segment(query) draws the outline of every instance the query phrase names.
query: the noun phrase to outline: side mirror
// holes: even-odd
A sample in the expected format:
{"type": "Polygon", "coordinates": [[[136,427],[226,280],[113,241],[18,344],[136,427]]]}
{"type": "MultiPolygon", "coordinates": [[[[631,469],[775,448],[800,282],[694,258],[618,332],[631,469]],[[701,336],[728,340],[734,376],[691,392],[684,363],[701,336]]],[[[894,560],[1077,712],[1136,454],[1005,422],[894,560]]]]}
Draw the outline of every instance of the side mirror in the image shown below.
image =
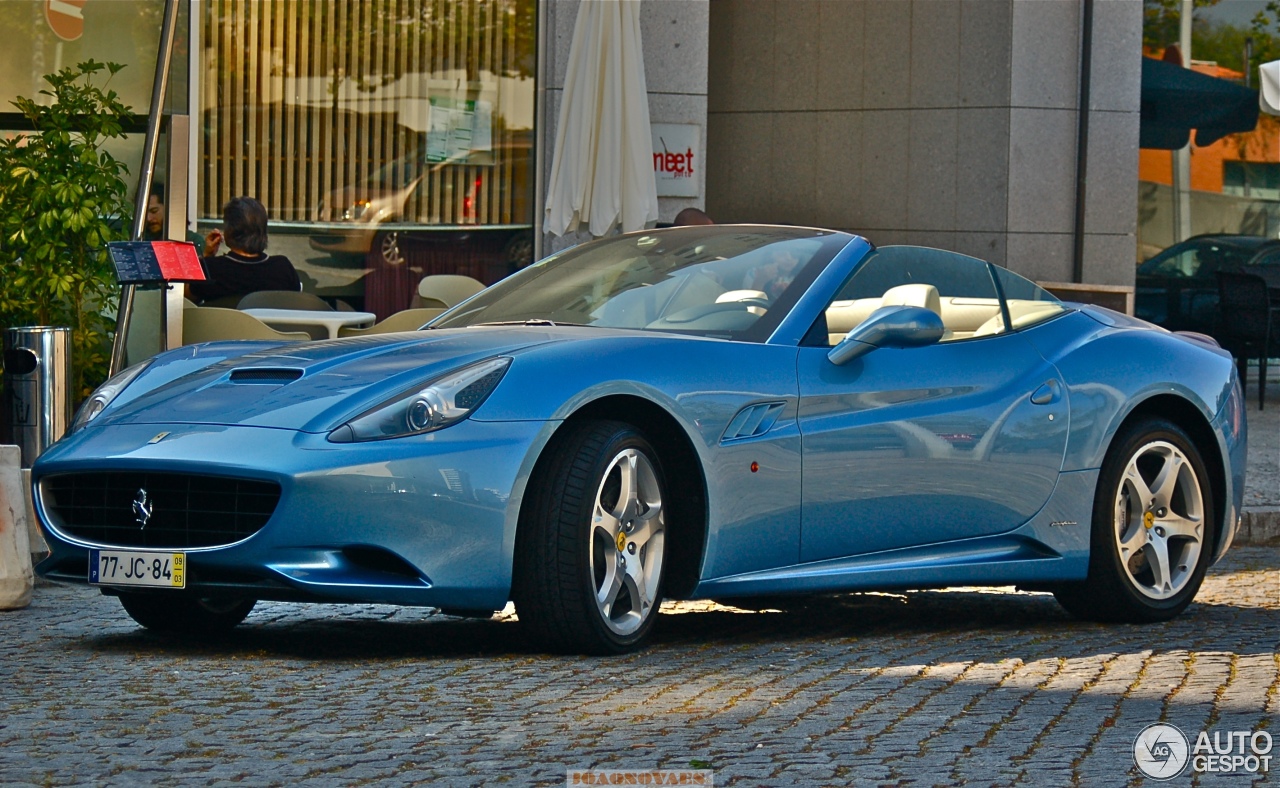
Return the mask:
{"type": "Polygon", "coordinates": [[[837,346],[829,350],[828,357],[833,364],[842,365],[877,348],[906,348],[927,346],[938,342],[943,335],[944,329],[940,316],[929,309],[911,306],[885,306],[876,310],[865,320],[850,331],[837,346]]]}

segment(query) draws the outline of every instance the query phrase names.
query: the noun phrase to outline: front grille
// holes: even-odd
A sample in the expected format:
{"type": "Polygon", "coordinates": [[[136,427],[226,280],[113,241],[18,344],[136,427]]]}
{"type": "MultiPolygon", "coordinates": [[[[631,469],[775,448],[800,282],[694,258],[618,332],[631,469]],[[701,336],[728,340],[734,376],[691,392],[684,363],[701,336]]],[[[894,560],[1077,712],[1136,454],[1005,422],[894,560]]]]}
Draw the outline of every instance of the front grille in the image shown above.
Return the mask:
{"type": "Polygon", "coordinates": [[[223,545],[248,537],[263,527],[275,509],[281,493],[280,486],[273,482],[173,473],[145,472],[99,472],[66,474],[47,477],[41,483],[42,501],[55,526],[70,536],[96,543],[131,547],[190,548],[223,545]]]}

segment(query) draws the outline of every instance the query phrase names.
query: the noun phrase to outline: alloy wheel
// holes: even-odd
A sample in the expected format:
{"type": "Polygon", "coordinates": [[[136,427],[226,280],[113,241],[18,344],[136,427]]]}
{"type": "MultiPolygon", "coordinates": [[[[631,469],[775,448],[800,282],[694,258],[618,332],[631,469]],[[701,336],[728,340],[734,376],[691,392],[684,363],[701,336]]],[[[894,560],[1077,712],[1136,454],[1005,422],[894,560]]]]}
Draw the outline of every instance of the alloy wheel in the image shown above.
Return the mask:
{"type": "Polygon", "coordinates": [[[638,630],[653,612],[659,594],[665,539],[665,529],[661,488],[651,462],[642,452],[629,448],[618,453],[608,464],[595,498],[591,525],[590,568],[597,608],[606,626],[617,635],[626,636],[638,630]]]}
{"type": "Polygon", "coordinates": [[[1194,575],[1203,548],[1205,521],[1205,508],[1200,483],[1192,463],[1179,447],[1165,441],[1152,441],[1141,446],[1130,459],[1117,492],[1114,509],[1114,536],[1120,562],[1134,588],[1152,600],[1167,600],[1183,590],[1194,575]]]}

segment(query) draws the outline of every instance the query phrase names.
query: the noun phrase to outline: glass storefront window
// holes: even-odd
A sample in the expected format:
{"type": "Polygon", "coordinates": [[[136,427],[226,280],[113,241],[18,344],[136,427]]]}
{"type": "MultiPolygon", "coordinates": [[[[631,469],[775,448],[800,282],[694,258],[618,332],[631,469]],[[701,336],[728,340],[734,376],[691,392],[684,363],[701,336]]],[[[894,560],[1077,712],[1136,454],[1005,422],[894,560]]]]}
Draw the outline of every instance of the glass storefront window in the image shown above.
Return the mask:
{"type": "Polygon", "coordinates": [[[532,220],[528,193],[534,105],[532,0],[353,0],[299,3],[282,0],[213,0],[203,3],[199,124],[200,173],[198,215],[215,219],[226,200],[244,194],[257,196],[276,222],[397,227],[530,225],[532,220]]]}
{"type": "Polygon", "coordinates": [[[236,195],[251,195],[265,203],[272,223],[271,251],[290,257],[309,291],[356,300],[381,317],[411,306],[420,279],[434,273],[462,273],[492,283],[528,261],[532,248],[532,164],[536,0],[207,0],[200,4],[200,66],[198,108],[192,112],[198,138],[197,213],[203,224],[216,224],[223,204],[236,195]]]}

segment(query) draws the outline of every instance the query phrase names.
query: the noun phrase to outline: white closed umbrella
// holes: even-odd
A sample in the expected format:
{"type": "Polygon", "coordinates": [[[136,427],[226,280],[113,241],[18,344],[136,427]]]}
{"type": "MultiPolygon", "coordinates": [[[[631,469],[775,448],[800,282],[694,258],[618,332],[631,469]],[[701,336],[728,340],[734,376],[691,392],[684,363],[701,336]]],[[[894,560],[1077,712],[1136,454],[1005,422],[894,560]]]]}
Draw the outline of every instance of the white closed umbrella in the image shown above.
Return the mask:
{"type": "Polygon", "coordinates": [[[652,158],[652,148],[640,26],[640,0],[585,0],[580,4],[570,51],[551,167],[543,230],[560,236],[586,226],[592,236],[601,237],[620,224],[624,232],[642,229],[659,217],[652,158]]]}
{"type": "Polygon", "coordinates": [[[1261,110],[1271,115],[1280,115],[1280,61],[1273,61],[1260,65],[1259,70],[1260,83],[1259,101],[1261,110]]]}

